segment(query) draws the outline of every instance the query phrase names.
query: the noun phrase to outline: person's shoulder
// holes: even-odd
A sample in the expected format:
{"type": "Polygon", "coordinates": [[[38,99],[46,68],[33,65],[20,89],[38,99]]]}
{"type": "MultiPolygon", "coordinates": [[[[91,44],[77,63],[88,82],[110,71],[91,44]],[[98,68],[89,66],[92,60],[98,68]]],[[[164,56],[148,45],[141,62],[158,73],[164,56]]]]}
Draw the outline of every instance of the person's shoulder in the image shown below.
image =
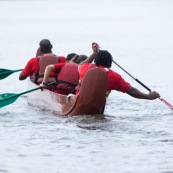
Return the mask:
{"type": "Polygon", "coordinates": [[[87,63],[80,64],[78,67],[78,69],[88,68],[91,64],[92,63],[85,62],[87,63]]]}
{"type": "Polygon", "coordinates": [[[59,63],[65,63],[66,62],[66,58],[63,56],[58,56],[59,58],[59,63]]]}
{"type": "Polygon", "coordinates": [[[33,61],[33,63],[38,62],[38,58],[36,57],[32,57],[34,58],[30,58],[28,62],[32,63],[33,61]]]}
{"type": "Polygon", "coordinates": [[[79,66],[83,67],[90,66],[92,64],[88,62],[82,64],[79,66]]]}
{"type": "Polygon", "coordinates": [[[38,60],[38,57],[33,57],[28,60],[38,60]]]}
{"type": "Polygon", "coordinates": [[[122,76],[120,74],[116,72],[111,69],[109,69],[108,74],[109,75],[113,77],[117,77],[115,78],[120,77],[122,76]]]}
{"type": "Polygon", "coordinates": [[[83,67],[88,67],[92,64],[88,62],[86,62],[84,63],[79,65],[80,69],[81,67],[85,68],[83,67]]]}

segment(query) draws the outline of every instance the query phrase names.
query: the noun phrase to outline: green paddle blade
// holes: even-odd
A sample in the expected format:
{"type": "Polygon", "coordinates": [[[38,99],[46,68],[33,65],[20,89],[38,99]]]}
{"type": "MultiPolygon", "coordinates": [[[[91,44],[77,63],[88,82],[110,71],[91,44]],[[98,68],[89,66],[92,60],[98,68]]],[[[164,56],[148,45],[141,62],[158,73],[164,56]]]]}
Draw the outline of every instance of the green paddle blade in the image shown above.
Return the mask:
{"type": "Polygon", "coordinates": [[[16,101],[17,99],[20,95],[19,94],[11,93],[3,93],[5,94],[1,94],[0,97],[0,108],[10,104],[16,101]]]}
{"type": "Polygon", "coordinates": [[[5,93],[0,95],[0,108],[8,105],[16,101],[18,97],[27,93],[29,93],[42,88],[38,87],[21,93],[16,94],[14,93],[5,93]]]}
{"type": "Polygon", "coordinates": [[[2,69],[0,69],[0,80],[5,78],[12,74],[12,73],[17,72],[22,70],[23,69],[16,70],[2,69]]]}
{"type": "MultiPolygon", "coordinates": [[[[16,94],[14,93],[5,93],[0,95],[0,108],[8,105],[16,101],[18,97],[27,93],[28,93],[41,89],[41,87],[39,87],[29,90],[26,91],[21,93],[16,94]]],[[[55,82],[50,82],[52,83],[48,83],[47,86],[53,85],[57,83],[55,82]]]]}

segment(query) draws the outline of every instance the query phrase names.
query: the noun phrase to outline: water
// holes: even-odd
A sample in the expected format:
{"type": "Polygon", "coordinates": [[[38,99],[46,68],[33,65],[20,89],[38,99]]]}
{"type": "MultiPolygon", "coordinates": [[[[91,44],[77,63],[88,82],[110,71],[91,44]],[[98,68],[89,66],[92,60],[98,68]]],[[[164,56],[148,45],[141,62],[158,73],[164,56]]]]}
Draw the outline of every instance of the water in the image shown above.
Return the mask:
{"type": "MultiPolygon", "coordinates": [[[[173,112],[163,103],[159,100],[150,101],[134,99],[125,94],[113,91],[108,99],[104,117],[84,116],[67,118],[61,118],[48,111],[43,111],[36,107],[31,107],[27,102],[27,96],[21,96],[17,101],[10,105],[0,109],[0,172],[5,173],[23,173],[27,172],[38,173],[43,173],[47,172],[56,173],[70,173],[68,172],[85,173],[112,173],[116,172],[121,173],[168,173],[173,172],[172,150],[173,142],[173,112]]],[[[173,16],[173,1],[169,0],[153,0],[149,1],[139,0],[121,0],[95,0],[81,1],[77,0],[71,1],[67,0],[47,1],[9,1],[0,1],[0,68],[15,69],[23,68],[30,57],[34,57],[39,41],[44,38],[50,39],[53,45],[53,49],[54,53],[65,56],[69,53],[74,52],[89,55],[91,54],[91,44],[94,40],[99,43],[102,49],[106,49],[110,51],[113,56],[115,61],[150,88],[159,92],[164,99],[173,104],[173,93],[172,89],[173,81],[172,61],[173,54],[172,50],[173,44],[173,24],[172,20],[173,16]]],[[[19,93],[27,90],[26,81],[19,81],[18,78],[19,73],[15,73],[7,78],[0,81],[0,93],[10,92],[11,93],[19,93]]],[[[111,68],[118,72],[128,81],[143,92],[147,92],[145,89],[115,65],[111,68]]]]}

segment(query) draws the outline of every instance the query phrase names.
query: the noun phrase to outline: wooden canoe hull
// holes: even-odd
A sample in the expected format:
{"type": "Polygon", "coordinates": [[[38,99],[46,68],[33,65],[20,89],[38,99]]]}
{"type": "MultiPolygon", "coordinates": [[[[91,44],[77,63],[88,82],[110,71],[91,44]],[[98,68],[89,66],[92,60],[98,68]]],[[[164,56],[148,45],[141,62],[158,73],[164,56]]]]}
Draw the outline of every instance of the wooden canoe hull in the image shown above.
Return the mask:
{"type": "MultiPolygon", "coordinates": [[[[45,89],[43,91],[39,90],[33,92],[29,94],[28,95],[28,101],[31,105],[39,107],[43,109],[49,110],[53,111],[56,115],[61,116],[65,116],[84,115],[89,115],[102,114],[104,110],[106,100],[107,82],[107,77],[106,73],[98,68],[94,68],[94,69],[89,70],[84,77],[83,81],[79,95],[74,95],[69,98],[67,98],[67,96],[55,93],[45,89]]],[[[36,84],[32,83],[29,79],[28,85],[30,89],[36,87],[36,84]]]]}

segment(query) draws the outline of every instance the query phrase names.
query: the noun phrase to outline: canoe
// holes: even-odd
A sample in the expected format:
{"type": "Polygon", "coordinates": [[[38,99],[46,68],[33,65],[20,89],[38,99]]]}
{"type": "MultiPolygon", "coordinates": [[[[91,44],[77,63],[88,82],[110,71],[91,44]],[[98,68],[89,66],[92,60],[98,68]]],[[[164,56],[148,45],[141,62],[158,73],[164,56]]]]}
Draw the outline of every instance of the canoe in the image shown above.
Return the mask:
{"type": "MultiPolygon", "coordinates": [[[[45,110],[49,110],[55,113],[56,115],[61,116],[68,116],[66,117],[77,115],[90,115],[103,114],[106,101],[107,81],[107,77],[106,73],[102,70],[98,68],[93,68],[95,69],[90,69],[86,74],[83,79],[83,84],[82,82],[80,93],[77,95],[68,96],[64,95],[58,94],[49,90],[45,89],[43,91],[39,90],[33,92],[29,94],[28,95],[28,101],[30,105],[40,107],[40,108],[45,110]]],[[[36,87],[38,85],[34,84],[31,80],[28,80],[28,85],[29,89],[36,87]]]]}

